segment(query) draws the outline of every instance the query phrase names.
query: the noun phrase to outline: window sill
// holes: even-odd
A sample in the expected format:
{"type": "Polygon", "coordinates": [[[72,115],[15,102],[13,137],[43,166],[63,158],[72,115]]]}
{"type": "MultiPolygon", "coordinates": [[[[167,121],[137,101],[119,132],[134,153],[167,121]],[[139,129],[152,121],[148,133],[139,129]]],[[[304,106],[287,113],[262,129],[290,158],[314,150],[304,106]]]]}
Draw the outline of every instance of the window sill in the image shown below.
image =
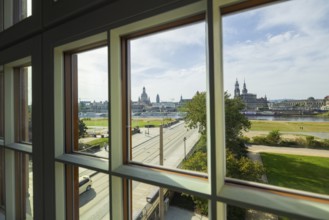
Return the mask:
{"type": "Polygon", "coordinates": [[[167,188],[190,194],[207,198],[210,198],[210,186],[209,182],[205,179],[195,177],[171,172],[162,171],[155,169],[134,166],[128,165],[124,165],[119,167],[113,171],[113,175],[118,175],[116,176],[132,179],[132,180],[144,182],[150,184],[157,185],[161,187],[167,188]]]}
{"type": "Polygon", "coordinates": [[[22,153],[27,153],[31,154],[32,152],[32,145],[28,144],[18,143],[12,143],[5,146],[8,149],[19,151],[24,152],[22,153]]]}
{"type": "Polygon", "coordinates": [[[97,158],[89,156],[78,154],[64,154],[55,158],[56,161],[78,166],[106,173],[108,173],[109,168],[109,164],[108,160],[100,158],[97,158]]]}
{"type": "Polygon", "coordinates": [[[279,187],[271,187],[273,186],[265,187],[258,187],[259,184],[242,185],[235,183],[225,183],[219,194],[219,201],[234,205],[266,212],[275,213],[286,217],[290,217],[300,219],[326,219],[329,215],[329,199],[325,195],[317,197],[313,197],[299,194],[296,190],[280,190],[279,187]]]}

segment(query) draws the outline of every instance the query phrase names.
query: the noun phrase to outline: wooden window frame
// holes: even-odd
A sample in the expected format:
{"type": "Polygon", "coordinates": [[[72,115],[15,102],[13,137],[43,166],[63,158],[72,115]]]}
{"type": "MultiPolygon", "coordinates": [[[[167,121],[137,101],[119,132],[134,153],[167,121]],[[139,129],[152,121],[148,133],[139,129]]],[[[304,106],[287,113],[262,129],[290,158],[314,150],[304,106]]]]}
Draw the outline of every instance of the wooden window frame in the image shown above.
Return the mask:
{"type": "Polygon", "coordinates": [[[27,192],[29,184],[29,160],[30,155],[25,153],[16,151],[15,154],[15,183],[16,181],[15,190],[15,196],[16,218],[19,219],[26,219],[26,197],[28,192],[27,192]]]}
{"type": "MultiPolygon", "coordinates": [[[[88,51],[107,46],[107,41],[101,41],[95,43],[80,47],[73,50],[67,51],[63,53],[64,63],[64,112],[65,124],[64,122],[65,130],[65,143],[64,152],[67,154],[71,154],[75,153],[80,154],[84,154],[84,153],[78,151],[79,131],[78,132],[79,120],[78,113],[79,109],[78,102],[78,58],[77,54],[83,52],[88,51]]],[[[79,220],[79,166],[73,165],[65,164],[65,182],[66,194],[65,198],[66,204],[66,219],[79,220]]],[[[97,157],[89,154],[85,154],[88,155],[88,156],[97,157]]]]}
{"type": "MultiPolygon", "coordinates": [[[[79,108],[78,103],[78,65],[77,54],[83,52],[88,51],[107,46],[107,41],[101,41],[74,49],[66,52],[64,52],[64,90],[65,98],[64,97],[65,106],[65,153],[82,153],[78,151],[78,142],[79,138],[78,127],[79,120],[78,115],[79,108]]],[[[87,154],[89,156],[93,155],[87,154]]]]}
{"type": "MultiPolygon", "coordinates": [[[[122,92],[122,107],[123,111],[122,118],[122,141],[123,145],[122,152],[123,157],[122,159],[124,164],[128,164],[139,165],[145,167],[157,167],[158,169],[166,171],[167,170],[171,172],[174,171],[185,173],[182,171],[161,167],[144,164],[132,161],[132,149],[131,145],[132,141],[131,122],[132,118],[131,111],[131,81],[130,64],[130,60],[129,41],[137,38],[142,37],[149,35],[154,34],[173,29],[179,27],[183,27],[186,25],[193,24],[198,22],[205,21],[205,13],[202,13],[185,18],[159,25],[122,36],[121,39],[121,66],[122,86],[121,84],[122,92]]],[[[197,173],[196,176],[200,176],[197,173]]]]}
{"type": "MultiPolygon", "coordinates": [[[[123,111],[122,118],[122,158],[123,164],[128,165],[133,165],[145,168],[155,169],[161,172],[174,173],[191,176],[199,179],[208,178],[207,175],[194,173],[188,173],[181,170],[173,169],[160,166],[156,166],[145,164],[140,163],[132,161],[132,134],[131,127],[132,123],[131,98],[131,85],[130,58],[129,41],[137,38],[142,37],[149,35],[158,33],[187,25],[197,23],[205,20],[205,13],[201,13],[196,15],[190,16],[160,25],[134,32],[127,35],[121,36],[121,80],[122,84],[121,86],[122,102],[121,100],[122,106],[121,107],[123,111]]],[[[124,178],[123,183],[123,196],[124,204],[128,204],[124,208],[124,219],[132,219],[133,217],[132,206],[133,208],[133,199],[132,180],[124,178]]]]}

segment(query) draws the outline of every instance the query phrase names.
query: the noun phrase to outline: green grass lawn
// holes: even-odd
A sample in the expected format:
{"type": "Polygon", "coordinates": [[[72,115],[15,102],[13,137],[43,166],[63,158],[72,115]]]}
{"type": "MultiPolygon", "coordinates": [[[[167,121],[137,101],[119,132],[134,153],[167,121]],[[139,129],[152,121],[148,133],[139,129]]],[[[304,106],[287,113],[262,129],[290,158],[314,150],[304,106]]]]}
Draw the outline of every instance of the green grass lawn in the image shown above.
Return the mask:
{"type": "MultiPolygon", "coordinates": [[[[173,121],[173,119],[169,119],[169,118],[163,120],[161,119],[155,119],[151,118],[153,119],[134,119],[132,122],[132,127],[136,127],[137,126],[141,127],[145,127],[145,125],[153,125],[157,127],[162,124],[165,123],[167,123],[173,121]]],[[[89,119],[87,120],[83,120],[87,127],[90,126],[94,126],[107,127],[108,125],[108,120],[106,119],[89,119]]]]}
{"type": "Polygon", "coordinates": [[[261,157],[264,165],[266,169],[266,173],[269,183],[273,185],[308,191],[316,193],[329,194],[329,158],[308,156],[291,155],[281,154],[277,154],[261,153],[261,157]]]}
{"type": "Polygon", "coordinates": [[[251,124],[251,131],[267,131],[278,130],[284,132],[284,131],[289,132],[329,132],[329,122],[302,122],[282,121],[272,121],[254,120],[250,120],[251,124]],[[303,129],[300,128],[303,127],[303,129]]]}
{"type": "Polygon", "coordinates": [[[94,126],[107,127],[108,125],[108,119],[87,119],[89,120],[84,120],[82,121],[86,124],[87,128],[89,126],[94,126]]]}
{"type": "Polygon", "coordinates": [[[100,145],[102,148],[103,146],[103,145],[108,143],[109,139],[107,138],[99,138],[95,139],[91,141],[84,143],[89,145],[91,146],[98,145],[100,145]]]}

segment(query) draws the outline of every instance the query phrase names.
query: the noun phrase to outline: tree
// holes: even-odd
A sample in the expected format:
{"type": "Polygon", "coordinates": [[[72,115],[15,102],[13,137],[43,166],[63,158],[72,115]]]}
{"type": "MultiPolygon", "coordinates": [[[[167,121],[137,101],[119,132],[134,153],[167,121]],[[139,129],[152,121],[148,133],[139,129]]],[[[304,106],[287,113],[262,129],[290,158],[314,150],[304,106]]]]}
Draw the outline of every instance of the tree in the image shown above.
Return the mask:
{"type": "Polygon", "coordinates": [[[239,98],[230,99],[230,95],[226,92],[224,93],[225,99],[225,120],[226,148],[230,149],[232,153],[236,155],[237,157],[246,156],[246,148],[243,140],[242,139],[242,131],[247,131],[251,126],[250,122],[246,116],[241,113],[245,106],[241,99],[239,98]]]}
{"type": "MultiPolygon", "coordinates": [[[[225,120],[226,142],[227,154],[226,158],[227,176],[229,177],[252,181],[261,181],[261,177],[265,171],[261,164],[254,162],[246,157],[247,151],[242,136],[242,131],[250,129],[250,122],[241,112],[244,108],[243,102],[238,98],[234,99],[230,99],[230,95],[225,91],[225,120]]],[[[206,92],[197,92],[190,102],[185,105],[185,109],[187,113],[185,120],[189,128],[197,128],[199,125],[199,131],[202,135],[194,154],[184,162],[183,167],[185,169],[207,172],[207,151],[205,151],[206,145],[206,92]]],[[[245,210],[237,207],[228,206],[228,219],[244,219],[245,210]]],[[[205,213],[207,212],[207,200],[203,200],[192,196],[192,199],[198,208],[205,213]]]]}
{"type": "MultiPolygon", "coordinates": [[[[250,129],[250,123],[246,116],[240,113],[244,108],[244,103],[239,98],[231,99],[229,94],[226,92],[224,93],[225,103],[225,121],[226,147],[231,150],[232,153],[239,157],[246,156],[246,149],[244,143],[242,139],[242,131],[250,129]]],[[[199,127],[200,133],[205,134],[207,125],[206,124],[206,92],[197,92],[190,102],[185,105],[185,109],[187,113],[185,120],[189,128],[195,128],[199,127]]]]}
{"type": "Polygon", "coordinates": [[[189,128],[198,128],[199,126],[199,131],[202,135],[206,133],[206,93],[204,92],[200,92],[202,93],[197,92],[194,96],[191,101],[186,103],[184,109],[186,110],[187,114],[185,120],[189,128]]]}
{"type": "Polygon", "coordinates": [[[78,123],[79,131],[79,138],[83,137],[87,134],[86,130],[87,132],[87,127],[83,121],[84,120],[79,119],[79,125],[78,123]]]}

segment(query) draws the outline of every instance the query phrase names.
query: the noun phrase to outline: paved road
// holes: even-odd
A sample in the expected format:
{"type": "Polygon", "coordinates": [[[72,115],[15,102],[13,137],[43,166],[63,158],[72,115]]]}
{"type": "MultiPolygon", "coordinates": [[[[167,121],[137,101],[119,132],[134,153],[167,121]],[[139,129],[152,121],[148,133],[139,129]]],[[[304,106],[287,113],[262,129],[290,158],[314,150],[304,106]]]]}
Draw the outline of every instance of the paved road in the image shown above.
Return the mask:
{"type": "MultiPolygon", "coordinates": [[[[109,219],[109,181],[108,176],[104,174],[82,168],[79,168],[79,172],[80,176],[85,175],[92,175],[93,185],[92,190],[91,190],[80,195],[80,219],[109,219]]],[[[171,127],[163,129],[164,151],[164,166],[172,168],[176,168],[185,157],[183,137],[186,137],[186,153],[188,153],[199,139],[200,135],[196,129],[186,129],[185,124],[182,122],[171,127]]],[[[159,128],[152,128],[148,129],[142,129],[142,133],[133,135],[132,138],[132,160],[137,162],[154,165],[159,165],[159,128]]],[[[158,189],[157,187],[137,182],[133,182],[133,212],[137,212],[144,209],[149,206],[145,198],[150,195],[154,191],[158,189]]],[[[106,157],[108,156],[108,152],[103,149],[95,154],[95,155],[106,157]]]]}
{"type": "Polygon", "coordinates": [[[257,153],[261,152],[278,153],[286,154],[299,155],[309,156],[328,157],[329,159],[329,150],[312,149],[304,148],[281,147],[259,145],[252,145],[248,147],[248,151],[251,152],[257,153]]]}

